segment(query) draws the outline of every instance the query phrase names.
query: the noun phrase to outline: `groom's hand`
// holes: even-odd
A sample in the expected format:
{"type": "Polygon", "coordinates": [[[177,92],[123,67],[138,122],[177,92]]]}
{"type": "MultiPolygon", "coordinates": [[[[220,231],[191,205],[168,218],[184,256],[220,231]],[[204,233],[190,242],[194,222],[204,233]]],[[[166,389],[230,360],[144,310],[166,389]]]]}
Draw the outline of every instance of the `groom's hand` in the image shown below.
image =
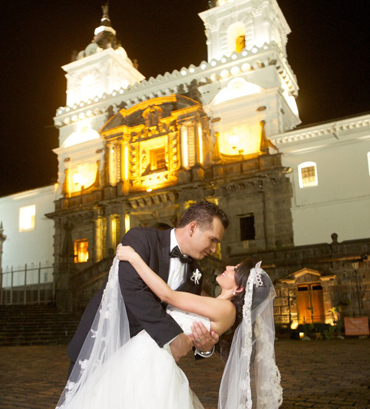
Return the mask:
{"type": "Polygon", "coordinates": [[[170,343],[170,345],[171,351],[174,358],[177,363],[182,357],[186,356],[191,349],[192,349],[192,344],[193,346],[192,339],[188,336],[183,333],[179,335],[170,343]]]}
{"type": "Polygon", "coordinates": [[[219,335],[213,331],[209,332],[202,322],[194,322],[192,326],[192,334],[191,334],[195,348],[199,351],[204,352],[208,352],[212,350],[215,345],[219,340],[219,335]]]}

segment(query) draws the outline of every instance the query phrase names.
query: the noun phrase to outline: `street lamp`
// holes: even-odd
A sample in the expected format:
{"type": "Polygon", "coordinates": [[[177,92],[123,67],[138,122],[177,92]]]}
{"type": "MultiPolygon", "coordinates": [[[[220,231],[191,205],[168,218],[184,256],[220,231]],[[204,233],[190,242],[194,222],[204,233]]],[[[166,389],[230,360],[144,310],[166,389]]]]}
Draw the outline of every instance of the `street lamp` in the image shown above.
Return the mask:
{"type": "Polygon", "coordinates": [[[357,296],[358,306],[359,316],[363,315],[362,314],[360,297],[360,293],[358,276],[359,262],[357,261],[352,263],[352,267],[355,273],[356,281],[356,286],[357,296]]]}

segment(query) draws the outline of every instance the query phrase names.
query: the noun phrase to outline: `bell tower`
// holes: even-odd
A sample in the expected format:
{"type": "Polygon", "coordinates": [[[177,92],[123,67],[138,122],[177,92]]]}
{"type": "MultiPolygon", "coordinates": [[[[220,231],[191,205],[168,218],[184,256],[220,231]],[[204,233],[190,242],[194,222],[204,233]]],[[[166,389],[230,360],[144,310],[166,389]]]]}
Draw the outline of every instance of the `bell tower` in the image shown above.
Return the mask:
{"type": "Polygon", "coordinates": [[[282,55],[286,58],[286,50],[287,36],[290,32],[290,29],[281,10],[278,5],[276,0],[218,0],[211,2],[210,9],[199,14],[205,25],[207,39],[208,61],[218,60],[225,56],[229,56],[234,52],[240,52],[244,49],[250,49],[254,46],[259,47],[272,42],[276,43],[281,51],[282,55]]]}
{"type": "Polygon", "coordinates": [[[116,31],[112,26],[109,16],[108,5],[102,6],[103,14],[99,25],[95,30],[91,43],[83,50],[75,55],[72,62],[62,67],[66,73],[67,83],[67,97],[66,106],[58,109],[55,119],[55,126],[59,128],[59,147],[53,151],[58,155],[59,167],[58,177],[59,187],[59,193],[66,196],[77,195],[88,189],[92,189],[100,184],[100,176],[103,170],[105,147],[104,142],[99,133],[115,103],[115,96],[123,94],[128,87],[140,83],[145,77],[137,70],[137,65],[132,62],[116,37],[116,31]]]}
{"type": "Polygon", "coordinates": [[[100,97],[104,94],[110,94],[114,91],[142,81],[144,77],[137,69],[128,57],[126,52],[117,39],[116,33],[111,24],[108,13],[108,6],[104,5],[100,26],[95,29],[92,41],[86,48],[78,53],[75,60],[68,64],[62,67],[66,73],[67,83],[67,106],[72,106],[96,97],[100,97]]]}
{"type": "Polygon", "coordinates": [[[210,116],[223,119],[214,125],[214,131],[219,133],[221,144],[222,137],[236,141],[235,134],[248,134],[239,127],[244,126],[249,127],[250,133],[256,135],[263,124],[263,131],[268,136],[294,129],[300,122],[296,100],[299,88],[296,77],[287,60],[286,44],[290,28],[276,0],[215,0],[209,3],[211,8],[199,14],[205,25],[208,51],[208,64],[214,71],[211,76],[213,83],[202,87],[203,103],[208,107],[210,116]]]}

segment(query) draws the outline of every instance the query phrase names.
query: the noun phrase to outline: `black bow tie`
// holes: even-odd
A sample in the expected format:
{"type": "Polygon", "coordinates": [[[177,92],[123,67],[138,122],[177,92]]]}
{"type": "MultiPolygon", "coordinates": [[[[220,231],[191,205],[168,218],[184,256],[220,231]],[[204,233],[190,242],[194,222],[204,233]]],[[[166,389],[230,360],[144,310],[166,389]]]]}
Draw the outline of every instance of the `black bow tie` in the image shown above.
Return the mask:
{"type": "Polygon", "coordinates": [[[175,246],[170,253],[170,257],[173,258],[177,258],[183,263],[188,263],[192,262],[193,259],[191,257],[187,257],[182,254],[178,246],[175,246]]]}

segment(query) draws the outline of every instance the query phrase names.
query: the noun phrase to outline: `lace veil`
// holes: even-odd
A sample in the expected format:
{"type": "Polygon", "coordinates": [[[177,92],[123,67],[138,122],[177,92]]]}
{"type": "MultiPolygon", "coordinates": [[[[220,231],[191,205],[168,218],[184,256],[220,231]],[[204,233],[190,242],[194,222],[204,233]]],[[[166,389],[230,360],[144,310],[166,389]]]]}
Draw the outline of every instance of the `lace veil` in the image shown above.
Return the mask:
{"type": "Polygon", "coordinates": [[[94,381],[94,373],[98,369],[113,356],[120,347],[130,339],[129,325],[125,306],[123,300],[118,279],[118,271],[119,261],[116,256],[109,273],[109,278],[99,307],[89,333],[84,343],[75,365],[59,400],[56,409],[62,409],[72,407],[79,407],[78,402],[83,402],[86,397],[82,396],[84,388],[81,387],[86,383],[94,381]]]}
{"type": "Polygon", "coordinates": [[[273,308],[273,300],[276,294],[269,276],[260,267],[261,261],[251,271],[248,279],[243,310],[243,320],[237,328],[234,335],[228,360],[226,364],[221,382],[218,409],[277,409],[282,403],[282,389],[280,385],[280,374],[275,362],[274,346],[275,336],[273,308]]]}

